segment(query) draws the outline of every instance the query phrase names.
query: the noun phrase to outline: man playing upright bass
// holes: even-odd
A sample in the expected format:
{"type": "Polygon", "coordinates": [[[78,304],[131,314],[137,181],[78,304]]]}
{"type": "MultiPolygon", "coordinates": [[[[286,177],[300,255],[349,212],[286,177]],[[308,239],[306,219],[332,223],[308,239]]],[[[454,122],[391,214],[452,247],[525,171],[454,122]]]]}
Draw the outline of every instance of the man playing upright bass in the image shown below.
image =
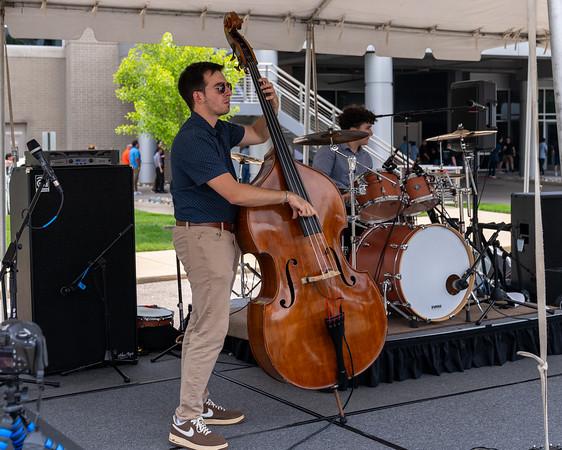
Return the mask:
{"type": "MultiPolygon", "coordinates": [[[[219,119],[230,111],[231,86],[224,77],[221,65],[209,62],[200,62],[189,65],[181,74],[178,84],[179,92],[191,111],[191,116],[181,128],[174,141],[171,154],[172,166],[172,193],[176,222],[173,232],[174,246],[188,276],[191,285],[193,311],[183,340],[180,399],[174,415],[169,436],[170,443],[192,449],[221,449],[229,446],[224,438],[208,429],[206,424],[225,425],[238,423],[244,419],[244,413],[218,406],[209,397],[208,382],[224,342],[229,323],[231,289],[238,264],[239,251],[234,234],[239,206],[252,207],[280,204],[285,204],[293,210],[293,218],[316,215],[316,212],[310,203],[292,192],[260,188],[247,184],[238,184],[230,155],[231,147],[263,143],[270,137],[264,117],[260,117],[252,126],[239,126],[219,119]]],[[[278,99],[270,82],[263,77],[261,84],[263,92],[274,108],[278,109],[278,99]]]]}

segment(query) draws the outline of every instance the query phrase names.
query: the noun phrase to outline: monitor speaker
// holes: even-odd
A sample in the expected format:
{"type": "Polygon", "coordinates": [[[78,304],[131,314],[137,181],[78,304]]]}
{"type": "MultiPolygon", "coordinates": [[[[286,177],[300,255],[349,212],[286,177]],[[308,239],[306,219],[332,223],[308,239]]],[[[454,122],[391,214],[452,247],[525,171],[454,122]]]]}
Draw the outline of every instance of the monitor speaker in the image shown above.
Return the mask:
{"type": "MultiPolygon", "coordinates": [[[[48,372],[52,373],[71,369],[104,360],[106,346],[106,331],[103,300],[104,272],[109,321],[107,335],[110,351],[114,359],[135,359],[137,354],[136,335],[136,287],[134,226],[134,216],[131,168],[124,166],[87,166],[83,167],[59,167],[54,170],[64,190],[64,203],[59,216],[51,225],[41,229],[56,214],[61,197],[51,184],[42,191],[31,219],[32,228],[24,229],[17,255],[17,319],[33,321],[40,326],[46,338],[49,360],[48,372]],[[103,256],[104,271],[97,263],[83,278],[83,289],[75,289],[65,295],[60,289],[68,286],[115,240],[114,244],[103,256]],[[117,238],[128,227],[127,231],[117,238]]],[[[10,185],[10,219],[12,235],[16,232],[35,192],[42,173],[38,168],[18,167],[12,173],[10,185]]]]}
{"type": "MultiPolygon", "coordinates": [[[[451,125],[452,131],[462,124],[463,127],[471,131],[492,129],[496,129],[496,86],[494,82],[488,81],[463,81],[451,83],[450,102],[450,107],[467,107],[467,108],[450,112],[451,125]],[[486,107],[485,111],[475,108],[468,108],[473,101],[486,107]]],[[[477,150],[490,150],[494,148],[496,143],[496,135],[488,135],[467,142],[474,145],[477,150]]]]}
{"type": "MultiPolygon", "coordinates": [[[[512,232],[512,252],[513,257],[512,272],[512,284],[515,288],[526,289],[535,300],[536,296],[536,281],[535,274],[536,270],[535,247],[534,193],[513,193],[511,197],[512,232]]],[[[545,264],[546,296],[547,303],[551,305],[559,305],[562,298],[562,251],[562,233],[560,233],[560,223],[562,223],[562,192],[546,192],[541,194],[541,199],[543,230],[545,264]]]]}

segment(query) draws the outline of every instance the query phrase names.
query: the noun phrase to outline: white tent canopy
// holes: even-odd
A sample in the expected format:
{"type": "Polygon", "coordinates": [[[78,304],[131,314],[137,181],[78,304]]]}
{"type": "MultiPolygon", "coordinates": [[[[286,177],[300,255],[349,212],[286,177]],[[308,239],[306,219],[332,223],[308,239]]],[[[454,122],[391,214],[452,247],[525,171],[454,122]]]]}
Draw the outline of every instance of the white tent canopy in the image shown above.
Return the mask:
{"type": "MultiPolygon", "coordinates": [[[[245,19],[244,33],[254,48],[288,51],[302,50],[306,37],[306,23],[316,23],[316,52],[321,53],[363,55],[368,45],[373,45],[378,55],[408,58],[422,58],[429,47],[437,59],[480,60],[481,51],[527,40],[527,0],[473,0],[467,1],[445,0],[287,0],[283,1],[263,0],[215,0],[213,2],[198,0],[28,0],[24,1],[6,1],[6,22],[13,36],[23,38],[78,39],[86,27],[93,29],[97,40],[120,42],[155,42],[160,40],[163,30],[172,32],[176,41],[180,44],[222,47],[226,46],[223,30],[223,15],[234,9],[245,19]]],[[[537,11],[537,34],[539,41],[548,37],[548,16],[546,0],[539,0],[537,11]]]]}

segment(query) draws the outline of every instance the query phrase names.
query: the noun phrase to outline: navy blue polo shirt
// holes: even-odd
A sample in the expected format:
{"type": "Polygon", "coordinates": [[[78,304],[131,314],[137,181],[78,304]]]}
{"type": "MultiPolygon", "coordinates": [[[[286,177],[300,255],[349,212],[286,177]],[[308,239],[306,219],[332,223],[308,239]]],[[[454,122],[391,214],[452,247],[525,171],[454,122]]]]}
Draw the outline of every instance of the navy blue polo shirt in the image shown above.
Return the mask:
{"type": "Polygon", "coordinates": [[[200,223],[205,222],[235,222],[238,211],[238,206],[231,204],[210,187],[206,183],[216,177],[225,173],[230,173],[236,179],[236,173],[230,155],[231,148],[239,144],[245,133],[244,127],[224,121],[218,120],[214,128],[204,119],[193,111],[191,116],[183,125],[174,140],[171,152],[172,179],[171,190],[176,220],[200,223]]]}

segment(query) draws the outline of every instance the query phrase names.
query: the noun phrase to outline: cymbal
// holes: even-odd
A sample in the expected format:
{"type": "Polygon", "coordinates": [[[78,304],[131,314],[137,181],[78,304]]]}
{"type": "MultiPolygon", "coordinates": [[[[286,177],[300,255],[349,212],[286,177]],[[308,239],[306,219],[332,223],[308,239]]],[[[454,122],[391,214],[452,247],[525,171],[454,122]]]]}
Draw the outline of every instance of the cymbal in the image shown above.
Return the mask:
{"type": "Polygon", "coordinates": [[[262,164],[263,161],[257,158],[242,154],[243,153],[232,152],[231,155],[231,159],[235,160],[241,164],[262,164]]]}
{"type": "Polygon", "coordinates": [[[462,128],[450,133],[436,136],[426,139],[428,141],[443,141],[452,140],[469,139],[489,135],[496,134],[498,130],[484,130],[472,131],[462,128]]]}
{"type": "Polygon", "coordinates": [[[362,139],[370,135],[366,132],[362,131],[338,130],[330,130],[297,137],[293,140],[293,144],[308,145],[325,145],[345,143],[362,139]]]}

